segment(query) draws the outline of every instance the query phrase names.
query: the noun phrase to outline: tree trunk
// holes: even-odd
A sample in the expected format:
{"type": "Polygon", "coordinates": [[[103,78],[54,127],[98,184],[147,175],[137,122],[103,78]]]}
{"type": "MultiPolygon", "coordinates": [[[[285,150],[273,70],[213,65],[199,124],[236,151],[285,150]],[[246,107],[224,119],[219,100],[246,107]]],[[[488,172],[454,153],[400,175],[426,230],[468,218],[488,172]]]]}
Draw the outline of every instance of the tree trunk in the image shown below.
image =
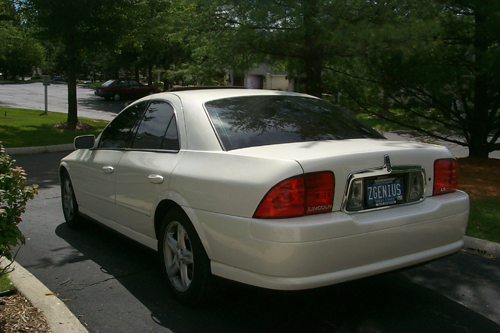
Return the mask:
{"type": "Polygon", "coordinates": [[[488,15],[489,1],[483,2],[485,0],[476,1],[475,16],[475,30],[474,41],[475,63],[474,111],[469,120],[469,133],[470,137],[469,144],[469,157],[488,158],[489,153],[488,146],[488,135],[490,132],[490,126],[488,118],[490,107],[491,96],[489,94],[489,81],[485,56],[488,51],[489,46],[487,20],[488,15]]]}
{"type": "Polygon", "coordinates": [[[68,49],[68,61],[69,59],[68,68],[68,107],[67,130],[75,130],[77,125],[78,120],[77,111],[77,91],[76,86],[77,64],[77,56],[75,51],[71,49],[68,49]]]}
{"type": "Polygon", "coordinates": [[[322,98],[323,89],[324,87],[322,79],[323,53],[320,46],[317,42],[321,30],[316,19],[319,14],[316,0],[304,1],[304,14],[303,19],[304,37],[304,50],[303,57],[305,68],[306,77],[305,80],[305,87],[306,93],[317,97],[322,98]]]}
{"type": "Polygon", "coordinates": [[[150,64],[148,64],[148,85],[151,86],[152,86],[153,82],[152,65],[150,64]]]}

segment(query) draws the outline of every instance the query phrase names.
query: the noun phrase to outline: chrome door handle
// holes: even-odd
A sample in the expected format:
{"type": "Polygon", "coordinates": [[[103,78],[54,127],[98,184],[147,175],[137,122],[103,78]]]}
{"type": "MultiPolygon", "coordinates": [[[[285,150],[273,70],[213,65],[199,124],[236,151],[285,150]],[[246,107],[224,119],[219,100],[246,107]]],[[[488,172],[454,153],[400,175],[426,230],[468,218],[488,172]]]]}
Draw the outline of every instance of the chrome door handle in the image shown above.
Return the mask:
{"type": "Polygon", "coordinates": [[[163,183],[164,179],[163,176],[155,174],[152,174],[148,176],[148,180],[152,183],[156,184],[160,184],[163,183]]]}
{"type": "Polygon", "coordinates": [[[111,166],[105,166],[102,168],[104,173],[109,174],[110,174],[114,172],[114,168],[111,166]]]}

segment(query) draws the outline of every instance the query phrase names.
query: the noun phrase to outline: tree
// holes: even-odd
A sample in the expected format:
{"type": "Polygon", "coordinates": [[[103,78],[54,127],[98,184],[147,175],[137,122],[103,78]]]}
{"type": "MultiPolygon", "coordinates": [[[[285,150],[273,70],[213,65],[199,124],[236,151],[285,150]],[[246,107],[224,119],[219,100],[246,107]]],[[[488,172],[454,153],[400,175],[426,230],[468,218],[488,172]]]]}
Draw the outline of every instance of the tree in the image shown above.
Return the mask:
{"type": "Polygon", "coordinates": [[[211,2],[211,6],[207,6],[204,2],[197,5],[199,16],[195,21],[204,22],[197,35],[201,34],[207,41],[205,48],[213,50],[212,56],[226,60],[224,64],[244,70],[264,61],[280,62],[285,63],[290,76],[299,78],[304,91],[315,96],[322,97],[325,88],[323,80],[324,69],[338,58],[354,56],[348,52],[352,40],[345,35],[356,35],[360,33],[359,26],[363,25],[363,32],[370,30],[376,25],[381,12],[392,10],[392,6],[385,3],[394,1],[369,2],[364,0],[344,1],[301,0],[297,1],[283,0],[277,1],[255,0],[220,0],[211,2]]]}
{"type": "Polygon", "coordinates": [[[469,147],[469,156],[487,158],[489,152],[500,149],[499,137],[500,131],[500,2],[492,0],[451,0],[443,2],[419,2],[419,6],[404,12],[399,20],[391,20],[389,30],[366,45],[369,51],[349,63],[345,62],[331,69],[337,86],[362,108],[375,115],[436,138],[469,147]],[[389,105],[396,113],[386,113],[389,105]]]}
{"type": "Polygon", "coordinates": [[[40,43],[33,38],[30,33],[20,26],[20,21],[13,5],[12,1],[0,0],[0,72],[3,72],[5,77],[15,80],[17,76],[23,76],[27,74],[31,75],[33,67],[37,67],[43,65],[44,59],[44,50],[40,43]]]}
{"type": "Polygon", "coordinates": [[[15,81],[17,76],[24,76],[28,74],[31,76],[33,68],[36,67],[42,66],[44,62],[44,49],[39,42],[30,36],[30,34],[22,30],[22,28],[14,26],[11,21],[0,21],[0,72],[3,72],[5,77],[6,77],[15,81]]]}
{"type": "Polygon", "coordinates": [[[68,114],[67,123],[68,129],[75,129],[78,121],[77,108],[76,80],[79,65],[85,52],[90,50],[95,53],[115,45],[118,38],[125,30],[127,13],[133,9],[134,2],[130,0],[116,0],[112,1],[88,0],[69,1],[65,0],[17,0],[17,7],[21,9],[25,16],[25,19],[37,29],[40,37],[52,41],[56,44],[60,43],[64,47],[65,61],[67,65],[68,85],[68,114]]]}

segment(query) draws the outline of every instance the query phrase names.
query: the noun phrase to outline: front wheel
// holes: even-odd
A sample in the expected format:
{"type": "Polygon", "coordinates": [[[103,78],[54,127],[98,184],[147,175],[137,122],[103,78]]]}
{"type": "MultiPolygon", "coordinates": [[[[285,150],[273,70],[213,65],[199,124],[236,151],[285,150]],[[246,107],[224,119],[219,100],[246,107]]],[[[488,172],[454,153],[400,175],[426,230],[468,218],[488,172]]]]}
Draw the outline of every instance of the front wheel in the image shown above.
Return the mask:
{"type": "Polygon", "coordinates": [[[115,93],[113,96],[113,98],[115,101],[119,101],[121,98],[120,94],[119,93],[115,93]]]}
{"type": "Polygon", "coordinates": [[[166,215],[163,222],[159,239],[159,250],[162,268],[166,276],[167,284],[176,299],[182,303],[192,305],[204,302],[208,297],[212,278],[209,259],[197,234],[189,219],[182,210],[178,209],[170,212],[166,215]]]}
{"type": "Polygon", "coordinates": [[[68,174],[65,173],[61,179],[61,191],[62,207],[65,220],[67,224],[70,228],[77,228],[81,226],[81,218],[79,214],[78,207],[74,193],[73,187],[70,179],[68,174]]]}

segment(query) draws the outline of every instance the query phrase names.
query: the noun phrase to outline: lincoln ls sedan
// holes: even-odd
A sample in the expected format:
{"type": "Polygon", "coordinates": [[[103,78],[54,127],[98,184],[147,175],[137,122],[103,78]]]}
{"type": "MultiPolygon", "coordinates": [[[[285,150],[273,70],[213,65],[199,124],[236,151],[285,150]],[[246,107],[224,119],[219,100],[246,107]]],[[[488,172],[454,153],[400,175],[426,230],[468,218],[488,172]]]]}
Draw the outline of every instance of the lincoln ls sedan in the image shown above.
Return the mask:
{"type": "Polygon", "coordinates": [[[469,215],[469,199],[467,194],[457,189],[457,161],[445,147],[414,142],[390,141],[346,111],[321,99],[304,94],[250,89],[208,89],[198,88],[159,93],[139,99],[125,108],[98,136],[82,136],[75,139],[75,151],[61,160],[59,169],[64,217],[69,227],[76,228],[89,219],[97,221],[138,242],[158,251],[166,284],[180,303],[193,304],[208,300],[216,276],[259,287],[281,290],[297,290],[325,286],[419,264],[452,254],[461,249],[469,215]]]}

